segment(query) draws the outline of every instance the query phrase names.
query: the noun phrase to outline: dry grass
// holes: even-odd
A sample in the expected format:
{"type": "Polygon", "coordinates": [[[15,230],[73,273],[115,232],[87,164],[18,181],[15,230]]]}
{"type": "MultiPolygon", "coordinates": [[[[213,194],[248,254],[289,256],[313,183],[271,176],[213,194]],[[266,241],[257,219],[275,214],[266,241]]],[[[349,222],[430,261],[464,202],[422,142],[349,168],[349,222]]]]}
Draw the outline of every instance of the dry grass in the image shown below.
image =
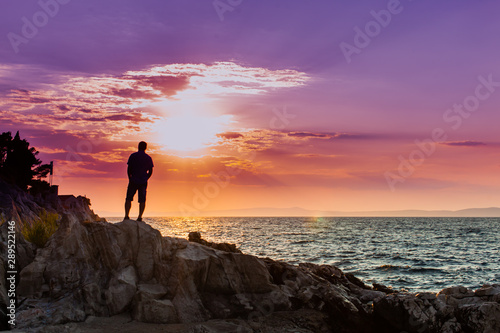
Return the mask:
{"type": "Polygon", "coordinates": [[[52,235],[58,228],[57,220],[58,222],[59,216],[57,213],[51,213],[44,210],[39,214],[40,220],[34,222],[30,224],[25,223],[21,231],[25,239],[30,242],[34,244],[38,247],[44,247],[47,242],[52,235]]]}

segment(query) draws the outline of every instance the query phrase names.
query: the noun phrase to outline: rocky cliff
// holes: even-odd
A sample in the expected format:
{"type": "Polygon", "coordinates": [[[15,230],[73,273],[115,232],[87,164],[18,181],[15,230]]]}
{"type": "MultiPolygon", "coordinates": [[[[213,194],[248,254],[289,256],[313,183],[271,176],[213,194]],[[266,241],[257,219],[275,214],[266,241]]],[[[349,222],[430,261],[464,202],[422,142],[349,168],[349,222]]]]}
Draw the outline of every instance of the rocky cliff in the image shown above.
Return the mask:
{"type": "MultiPolygon", "coordinates": [[[[307,264],[294,265],[243,254],[230,246],[203,245],[197,234],[192,236],[193,243],[184,239],[165,237],[145,223],[128,220],[114,224],[89,220],[78,214],[65,212],[59,228],[44,248],[36,248],[17,234],[18,275],[17,296],[17,329],[36,332],[164,332],[464,332],[500,332],[500,285],[487,286],[475,291],[460,287],[447,288],[437,294],[426,293],[414,294],[398,293],[382,286],[368,287],[352,275],[344,273],[334,266],[307,264]]],[[[7,223],[0,227],[2,259],[6,257],[7,223]]],[[[0,299],[5,310],[6,295],[5,284],[1,284],[0,299]]],[[[0,277],[5,281],[5,265],[0,266],[0,277]]]]}

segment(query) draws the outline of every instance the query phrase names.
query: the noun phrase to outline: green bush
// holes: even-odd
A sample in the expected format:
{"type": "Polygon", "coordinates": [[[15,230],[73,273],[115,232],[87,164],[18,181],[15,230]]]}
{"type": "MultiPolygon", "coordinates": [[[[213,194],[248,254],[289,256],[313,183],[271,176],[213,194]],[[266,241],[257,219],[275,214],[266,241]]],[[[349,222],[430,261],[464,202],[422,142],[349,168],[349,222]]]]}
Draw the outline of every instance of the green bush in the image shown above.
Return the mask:
{"type": "Polygon", "coordinates": [[[38,247],[44,247],[50,237],[54,234],[58,227],[57,220],[59,219],[59,215],[56,213],[51,213],[43,210],[39,215],[40,220],[36,221],[31,224],[25,224],[22,229],[22,233],[25,239],[30,242],[34,244],[38,247]]]}

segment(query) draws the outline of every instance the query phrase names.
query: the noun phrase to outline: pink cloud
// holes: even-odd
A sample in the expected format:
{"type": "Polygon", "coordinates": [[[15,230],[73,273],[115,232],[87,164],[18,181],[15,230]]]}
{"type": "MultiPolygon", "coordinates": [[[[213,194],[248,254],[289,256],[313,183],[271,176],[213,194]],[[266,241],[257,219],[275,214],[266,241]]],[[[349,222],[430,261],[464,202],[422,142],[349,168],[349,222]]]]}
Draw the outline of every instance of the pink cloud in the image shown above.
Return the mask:
{"type": "Polygon", "coordinates": [[[466,140],[468,141],[459,141],[441,142],[440,144],[449,146],[462,147],[474,147],[485,146],[487,145],[483,142],[477,141],[472,141],[466,140]]]}

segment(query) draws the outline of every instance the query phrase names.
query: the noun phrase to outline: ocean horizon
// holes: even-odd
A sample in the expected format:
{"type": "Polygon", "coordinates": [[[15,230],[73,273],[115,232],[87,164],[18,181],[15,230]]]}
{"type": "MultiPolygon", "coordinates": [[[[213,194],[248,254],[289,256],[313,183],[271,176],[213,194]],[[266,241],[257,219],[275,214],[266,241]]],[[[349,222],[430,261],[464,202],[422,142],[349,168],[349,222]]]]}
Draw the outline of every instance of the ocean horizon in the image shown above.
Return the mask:
{"type": "MultiPolygon", "coordinates": [[[[163,236],[187,238],[189,232],[197,231],[208,241],[233,243],[245,253],[295,264],[307,262],[337,266],[345,272],[352,273],[367,284],[379,283],[401,291],[417,292],[426,291],[436,292],[449,286],[462,285],[475,290],[485,284],[500,283],[500,264],[497,259],[500,253],[500,218],[425,217],[230,217],[147,217],[143,220],[161,232],[163,236]]],[[[123,218],[107,217],[108,222],[120,222],[123,218]]]]}

